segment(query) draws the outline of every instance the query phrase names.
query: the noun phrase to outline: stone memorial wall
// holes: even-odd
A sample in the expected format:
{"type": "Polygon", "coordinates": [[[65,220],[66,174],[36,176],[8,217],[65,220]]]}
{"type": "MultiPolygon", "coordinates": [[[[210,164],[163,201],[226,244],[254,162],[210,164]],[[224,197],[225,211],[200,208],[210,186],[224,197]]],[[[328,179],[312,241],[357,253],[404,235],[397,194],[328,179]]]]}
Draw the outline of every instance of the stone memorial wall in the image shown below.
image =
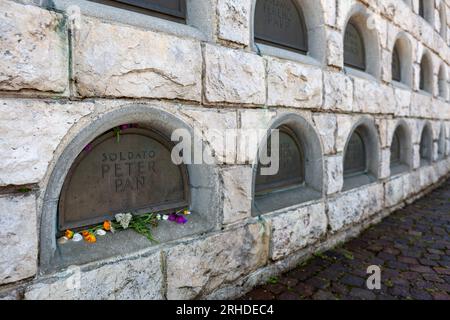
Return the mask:
{"type": "MultiPolygon", "coordinates": [[[[450,0],[432,0],[424,18],[419,15],[419,0],[262,0],[258,8],[256,0],[188,0],[138,6],[123,1],[51,0],[0,0],[0,299],[185,299],[238,297],[271,277],[290,269],[313,254],[347,240],[404,205],[418,198],[449,176],[450,163],[450,0]],[[154,232],[155,243],[130,230],[99,236],[96,243],[60,241],[68,227],[77,231],[121,213],[141,214],[150,210],[164,215],[186,209],[190,212],[187,223],[161,222],[154,232]],[[263,165],[257,151],[268,144],[270,129],[280,129],[280,173],[274,177],[260,176],[263,165]],[[182,129],[190,135],[182,140],[201,149],[205,159],[198,163],[174,163],[171,158],[173,132],[182,129]],[[268,134],[249,141],[250,132],[259,130],[268,134]]],[[[194,158],[189,152],[182,152],[183,159],[194,158]]]]}

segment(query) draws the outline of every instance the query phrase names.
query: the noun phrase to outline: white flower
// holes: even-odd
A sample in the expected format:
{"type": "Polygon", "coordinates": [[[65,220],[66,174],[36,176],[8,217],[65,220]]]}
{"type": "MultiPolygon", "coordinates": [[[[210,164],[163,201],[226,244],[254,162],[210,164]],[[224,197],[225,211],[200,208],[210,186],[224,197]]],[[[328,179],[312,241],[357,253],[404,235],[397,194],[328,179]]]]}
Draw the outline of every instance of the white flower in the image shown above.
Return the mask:
{"type": "Polygon", "coordinates": [[[167,221],[169,218],[169,216],[167,215],[163,215],[163,220],[167,221]]]}
{"type": "Polygon", "coordinates": [[[120,214],[116,214],[115,217],[116,221],[121,225],[123,229],[127,229],[132,218],[133,217],[131,213],[125,213],[127,214],[122,213],[120,214]]]}
{"type": "Polygon", "coordinates": [[[72,239],[72,241],[77,242],[81,241],[82,239],[83,241],[83,238],[81,234],[77,233],[75,233],[72,239]]]}
{"type": "Polygon", "coordinates": [[[99,236],[104,236],[106,235],[106,231],[102,229],[99,229],[94,233],[99,236]]]}

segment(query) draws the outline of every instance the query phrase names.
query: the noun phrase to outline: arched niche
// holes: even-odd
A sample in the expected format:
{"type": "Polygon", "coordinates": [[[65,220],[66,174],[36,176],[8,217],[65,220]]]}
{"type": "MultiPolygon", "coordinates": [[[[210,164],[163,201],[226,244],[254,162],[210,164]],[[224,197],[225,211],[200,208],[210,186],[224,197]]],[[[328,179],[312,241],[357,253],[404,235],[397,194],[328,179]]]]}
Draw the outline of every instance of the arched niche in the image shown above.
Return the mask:
{"type": "Polygon", "coordinates": [[[316,131],[312,125],[301,116],[289,113],[279,117],[272,122],[265,136],[259,144],[258,148],[259,152],[257,159],[253,167],[253,202],[252,215],[256,216],[293,206],[321,198],[323,187],[323,171],[322,144],[316,131]],[[261,164],[261,155],[267,151],[269,155],[274,153],[279,155],[279,170],[272,175],[261,175],[261,168],[266,167],[261,164]],[[279,147],[272,150],[271,140],[273,136],[273,130],[277,130],[279,138],[279,147]]]}
{"type": "Polygon", "coordinates": [[[294,0],[256,0],[254,23],[254,37],[256,43],[261,43],[307,54],[308,50],[308,34],[303,12],[302,8],[298,2],[294,0]]]}
{"type": "Polygon", "coordinates": [[[429,23],[429,24],[433,26],[434,24],[434,0],[418,0],[418,14],[429,23]]]}
{"type": "Polygon", "coordinates": [[[422,130],[420,142],[420,164],[421,166],[425,166],[431,164],[433,157],[433,134],[431,124],[427,122],[424,126],[422,130]]]}
{"type": "Polygon", "coordinates": [[[344,61],[344,66],[350,70],[354,69],[368,73],[377,79],[380,77],[380,48],[377,30],[376,27],[369,28],[369,25],[374,24],[372,17],[368,12],[366,8],[356,4],[350,11],[344,27],[343,39],[344,61]]]}
{"type": "Polygon", "coordinates": [[[392,80],[403,84],[411,88],[412,82],[412,48],[411,43],[406,34],[402,33],[398,35],[392,50],[392,80]]]}
{"type": "MultiPolygon", "coordinates": [[[[55,163],[49,175],[42,203],[40,227],[40,273],[46,273],[63,268],[75,263],[80,264],[87,263],[145,249],[155,244],[150,243],[146,238],[130,230],[116,233],[112,236],[108,234],[104,241],[98,241],[93,247],[83,243],[71,243],[60,245],[56,242],[58,235],[58,212],[61,193],[72,168],[82,153],[90,149],[94,156],[96,147],[90,144],[100,142],[96,139],[105,139],[109,144],[115,141],[109,139],[110,130],[125,124],[137,124],[137,128],[131,128],[129,132],[123,131],[121,137],[127,142],[133,143],[133,135],[139,134],[147,137],[138,137],[134,142],[143,139],[144,143],[163,149],[170,150],[170,139],[174,131],[182,129],[193,141],[202,141],[188,124],[176,116],[153,106],[142,104],[129,104],[106,112],[99,115],[91,122],[82,127],[73,128],[73,139],[66,145],[60,147],[55,157],[55,163]]],[[[181,225],[162,223],[153,231],[155,237],[160,243],[212,230],[216,228],[218,224],[220,207],[220,201],[217,196],[219,189],[219,176],[217,167],[206,163],[198,164],[187,163],[177,171],[171,164],[163,163],[161,167],[168,166],[175,177],[175,183],[169,183],[169,189],[176,185],[178,190],[177,195],[168,200],[171,210],[179,206],[171,200],[181,200],[180,207],[188,205],[192,213],[186,225],[181,225]],[[178,179],[183,180],[183,188],[179,183],[178,179]]],[[[123,173],[127,169],[110,166],[109,170],[118,170],[123,173]]],[[[150,209],[155,210],[159,203],[150,202],[150,209]]],[[[163,161],[167,161],[168,151],[164,151],[163,161]]],[[[95,161],[103,161],[103,153],[95,161]]],[[[203,150],[209,150],[207,145],[203,144],[203,150]]],[[[131,210],[139,214],[139,209],[131,210]]],[[[150,150],[145,155],[150,156],[150,150]]],[[[162,197],[155,197],[156,201],[162,197]]],[[[145,169],[143,165],[141,170],[145,169]]]]}
{"type": "MultiPolygon", "coordinates": [[[[252,0],[252,16],[251,33],[253,41],[253,49],[259,53],[303,62],[307,62],[324,64],[326,60],[326,30],[324,27],[324,10],[321,1],[311,0],[252,0]],[[298,22],[289,24],[294,30],[282,33],[286,35],[292,33],[300,39],[304,39],[303,49],[299,50],[293,50],[288,46],[276,44],[276,41],[264,41],[259,34],[258,30],[260,25],[268,27],[268,24],[264,21],[283,21],[283,17],[288,14],[281,14],[277,15],[277,19],[272,19],[269,17],[275,15],[274,12],[284,12],[283,10],[279,11],[276,10],[262,15],[262,19],[260,14],[256,14],[262,11],[266,4],[278,6],[283,5],[287,8],[293,8],[288,10],[290,15],[295,15],[296,19],[291,20],[298,22]],[[299,27],[292,27],[296,24],[299,27]],[[303,24],[301,21],[303,15],[303,24]]],[[[279,29],[278,25],[276,28],[272,28],[273,32],[279,29]]],[[[286,24],[279,23],[277,24],[286,26],[286,24]]]]}
{"type": "Polygon", "coordinates": [[[432,60],[428,53],[424,53],[421,60],[420,65],[420,76],[419,89],[430,94],[433,94],[433,86],[434,88],[433,79],[433,67],[432,60]]]}
{"type": "Polygon", "coordinates": [[[405,121],[401,120],[398,124],[393,134],[391,139],[390,152],[390,167],[391,175],[393,175],[409,171],[412,166],[412,143],[410,131],[408,126],[405,121]]]}
{"type": "Polygon", "coordinates": [[[355,124],[347,140],[344,152],[344,162],[343,166],[344,178],[344,190],[348,190],[374,182],[378,176],[379,151],[378,136],[377,131],[373,121],[369,118],[363,118],[355,124]]]}

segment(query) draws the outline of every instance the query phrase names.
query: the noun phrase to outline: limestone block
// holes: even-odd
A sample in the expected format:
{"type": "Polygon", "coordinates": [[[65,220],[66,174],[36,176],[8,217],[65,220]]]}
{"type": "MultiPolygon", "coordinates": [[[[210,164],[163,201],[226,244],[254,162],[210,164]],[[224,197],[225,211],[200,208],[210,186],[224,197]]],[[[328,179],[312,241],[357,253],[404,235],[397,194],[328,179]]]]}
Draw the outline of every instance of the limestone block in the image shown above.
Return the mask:
{"type": "Polygon", "coordinates": [[[404,200],[406,196],[404,188],[405,184],[405,180],[404,175],[398,175],[388,180],[385,184],[385,203],[386,207],[391,207],[396,205],[400,203],[404,200]]]}
{"type": "Polygon", "coordinates": [[[341,191],[343,186],[343,158],[342,154],[334,156],[329,156],[325,158],[325,165],[326,189],[328,195],[336,193],[341,191]]]}
{"type": "Polygon", "coordinates": [[[0,284],[4,284],[13,282],[34,276],[37,271],[37,264],[38,252],[36,199],[34,195],[14,196],[5,196],[0,196],[0,246],[1,250],[0,259],[0,284]]]}
{"type": "Polygon", "coordinates": [[[206,101],[210,103],[218,103],[223,102],[234,103],[253,104],[260,105],[265,104],[265,71],[264,60],[258,55],[237,50],[214,46],[207,44],[205,47],[205,78],[204,80],[206,101]]]}
{"type": "Polygon", "coordinates": [[[219,163],[234,164],[236,160],[237,128],[237,115],[235,111],[214,110],[206,109],[192,109],[182,108],[179,112],[187,117],[187,120],[193,127],[201,132],[206,140],[211,146],[214,151],[214,155],[219,163]]]}
{"type": "Polygon", "coordinates": [[[192,40],[116,24],[107,23],[94,19],[84,18],[81,26],[75,35],[73,56],[74,64],[74,75],[78,93],[82,96],[101,96],[143,98],[158,98],[181,99],[199,101],[201,100],[202,59],[200,42],[192,40]]]}
{"type": "Polygon", "coordinates": [[[138,255],[117,259],[112,259],[105,261],[79,267],[75,266],[70,267],[62,272],[47,279],[43,279],[27,288],[24,299],[33,300],[129,300],[154,300],[163,299],[163,277],[161,269],[161,265],[160,252],[147,255],[138,255]]]}
{"type": "Polygon", "coordinates": [[[382,210],[384,203],[384,190],[382,184],[370,184],[372,185],[365,186],[345,192],[328,201],[328,212],[329,224],[332,232],[336,232],[348,225],[360,222],[372,215],[382,210]]]}
{"type": "Polygon", "coordinates": [[[28,90],[35,90],[45,92],[64,92],[68,85],[68,46],[66,29],[62,15],[30,5],[24,5],[6,0],[1,0],[0,5],[0,90],[11,91],[28,90]]]}
{"type": "Polygon", "coordinates": [[[324,74],[324,109],[348,111],[352,111],[353,107],[353,83],[350,77],[341,73],[337,73],[325,71],[324,74]]]}
{"type": "Polygon", "coordinates": [[[313,115],[313,119],[315,127],[319,134],[323,145],[323,154],[331,154],[335,153],[335,134],[337,126],[336,120],[336,116],[333,114],[324,114],[320,113],[322,114],[317,114],[313,115]]]}
{"type": "Polygon", "coordinates": [[[219,0],[217,5],[218,25],[218,36],[220,39],[230,41],[247,46],[250,44],[250,25],[252,1],[250,0],[219,0]]]}
{"type": "Polygon", "coordinates": [[[354,77],[354,96],[353,111],[357,112],[372,113],[394,113],[396,106],[392,87],[378,84],[378,83],[357,77],[354,77]]]}
{"type": "Polygon", "coordinates": [[[345,148],[347,140],[349,139],[350,132],[352,128],[355,121],[354,117],[350,115],[337,115],[337,125],[336,146],[336,151],[339,152],[343,152],[345,148]]]}
{"type": "Polygon", "coordinates": [[[322,106],[322,72],[320,68],[314,67],[293,62],[280,60],[275,58],[267,58],[268,72],[268,105],[273,106],[283,106],[301,108],[317,108],[322,106]]]}
{"type": "Polygon", "coordinates": [[[83,117],[92,112],[93,104],[89,102],[83,103],[70,102],[62,104],[55,101],[29,100],[19,100],[12,99],[0,101],[0,152],[3,158],[0,164],[0,186],[29,184],[41,181],[47,171],[49,163],[53,158],[55,150],[70,128],[83,117]]]}
{"type": "Polygon", "coordinates": [[[167,251],[167,299],[191,299],[200,298],[260,268],[266,264],[268,258],[269,238],[264,230],[270,230],[269,222],[264,225],[259,223],[209,236],[206,238],[184,243],[172,248],[167,251]]]}
{"type": "Polygon", "coordinates": [[[326,233],[327,225],[327,219],[323,202],[310,205],[300,208],[278,215],[270,220],[272,224],[271,253],[272,260],[278,260],[291,254],[320,239],[326,233]]]}
{"type": "Polygon", "coordinates": [[[221,170],[224,188],[223,190],[224,204],[223,212],[224,218],[223,223],[228,224],[247,218],[251,216],[252,196],[252,189],[253,171],[251,166],[234,166],[236,167],[225,168],[221,170]]]}
{"type": "Polygon", "coordinates": [[[394,89],[394,94],[396,103],[396,107],[394,111],[395,116],[409,116],[410,114],[411,98],[411,91],[397,88],[394,89]]]}

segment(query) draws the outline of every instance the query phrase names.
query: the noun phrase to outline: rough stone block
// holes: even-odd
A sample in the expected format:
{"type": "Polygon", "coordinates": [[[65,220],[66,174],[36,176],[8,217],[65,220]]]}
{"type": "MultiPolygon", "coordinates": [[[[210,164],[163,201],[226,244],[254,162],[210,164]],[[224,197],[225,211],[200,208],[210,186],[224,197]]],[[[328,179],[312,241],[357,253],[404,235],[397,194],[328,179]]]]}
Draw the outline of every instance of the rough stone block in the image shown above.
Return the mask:
{"type": "Polygon", "coordinates": [[[4,284],[13,282],[34,276],[37,271],[38,246],[37,233],[37,223],[36,200],[35,195],[19,196],[5,196],[0,196],[0,246],[1,250],[0,259],[0,284],[4,284]]]}
{"type": "Polygon", "coordinates": [[[291,254],[317,241],[326,233],[327,227],[327,219],[323,202],[309,205],[300,208],[278,215],[270,220],[272,225],[271,250],[271,259],[278,260],[291,254]]]}
{"type": "Polygon", "coordinates": [[[29,184],[38,182],[42,180],[54,155],[55,150],[70,128],[84,116],[93,111],[93,103],[72,103],[62,104],[54,102],[27,100],[11,100],[0,101],[0,152],[3,158],[0,164],[0,186],[29,184]]]}
{"type": "Polygon", "coordinates": [[[223,210],[224,218],[223,223],[228,224],[247,218],[251,216],[252,196],[252,189],[253,171],[251,166],[238,166],[221,169],[224,187],[223,191],[224,193],[224,206],[223,210]]]}
{"type": "Polygon", "coordinates": [[[248,0],[219,0],[217,5],[218,23],[218,36],[220,39],[229,41],[248,46],[250,43],[250,25],[252,1],[248,0]]]}
{"type": "Polygon", "coordinates": [[[65,91],[68,85],[68,47],[66,27],[62,15],[30,5],[24,5],[6,0],[1,0],[0,5],[0,90],[10,91],[29,90],[35,90],[45,92],[54,92],[61,93],[65,91]]]}
{"type": "Polygon", "coordinates": [[[322,106],[322,72],[320,68],[314,67],[293,62],[289,62],[274,58],[267,58],[268,70],[268,105],[273,106],[284,106],[300,108],[317,108],[322,106]]]}
{"type": "Polygon", "coordinates": [[[196,41],[155,32],[142,30],[127,26],[102,22],[98,20],[84,18],[82,24],[74,38],[74,75],[78,93],[82,96],[101,96],[143,98],[160,98],[181,99],[197,101],[201,100],[202,59],[200,43],[196,41]]]}
{"type": "Polygon", "coordinates": [[[223,102],[261,105],[265,103],[265,68],[263,59],[255,54],[240,51],[206,44],[205,49],[205,77],[204,81],[205,89],[205,97],[208,103],[218,103],[223,102]]]}
{"type": "MultiPolygon", "coordinates": [[[[167,299],[189,299],[200,298],[260,268],[266,264],[268,257],[269,239],[267,232],[262,233],[263,224],[254,224],[230,231],[226,231],[197,240],[179,245],[167,251],[167,299]]],[[[265,229],[270,231],[270,226],[266,222],[265,229]]]]}

